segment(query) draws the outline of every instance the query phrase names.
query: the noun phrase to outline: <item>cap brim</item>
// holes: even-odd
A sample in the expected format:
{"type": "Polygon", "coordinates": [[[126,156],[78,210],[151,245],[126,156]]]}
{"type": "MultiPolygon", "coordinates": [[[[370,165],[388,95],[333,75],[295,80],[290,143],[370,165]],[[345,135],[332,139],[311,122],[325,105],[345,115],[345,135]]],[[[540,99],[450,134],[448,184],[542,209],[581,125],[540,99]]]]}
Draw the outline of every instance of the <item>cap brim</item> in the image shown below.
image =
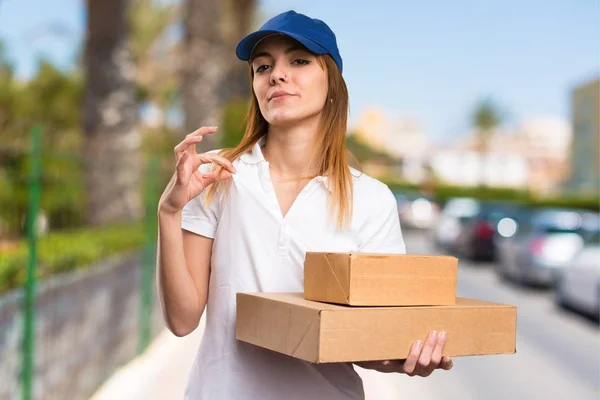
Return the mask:
{"type": "Polygon", "coordinates": [[[316,54],[326,54],[327,50],[317,43],[306,37],[289,32],[278,30],[261,30],[249,34],[242,39],[238,44],[236,48],[236,55],[241,60],[248,61],[250,58],[255,47],[260,41],[269,36],[276,34],[280,34],[288,36],[294,39],[303,45],[310,51],[316,54]]]}

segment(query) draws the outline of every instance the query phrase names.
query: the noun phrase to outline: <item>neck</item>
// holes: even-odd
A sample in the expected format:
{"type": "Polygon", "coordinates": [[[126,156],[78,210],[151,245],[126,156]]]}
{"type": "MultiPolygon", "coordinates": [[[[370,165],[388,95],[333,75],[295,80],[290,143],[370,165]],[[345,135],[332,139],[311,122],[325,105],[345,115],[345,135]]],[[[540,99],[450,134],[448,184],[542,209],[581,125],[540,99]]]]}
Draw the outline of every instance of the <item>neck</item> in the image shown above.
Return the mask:
{"type": "Polygon", "coordinates": [[[271,168],[281,179],[291,179],[312,176],[316,174],[315,170],[311,166],[319,132],[319,121],[316,119],[312,121],[290,126],[269,126],[265,147],[263,153],[271,168]]]}

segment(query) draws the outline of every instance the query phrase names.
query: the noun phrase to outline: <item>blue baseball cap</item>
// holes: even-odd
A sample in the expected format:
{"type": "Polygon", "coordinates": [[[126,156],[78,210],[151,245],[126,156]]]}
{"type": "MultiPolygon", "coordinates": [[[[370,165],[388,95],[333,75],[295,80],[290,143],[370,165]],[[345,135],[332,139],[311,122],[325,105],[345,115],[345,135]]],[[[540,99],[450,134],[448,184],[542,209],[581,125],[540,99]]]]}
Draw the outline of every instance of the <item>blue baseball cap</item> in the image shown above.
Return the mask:
{"type": "Polygon", "coordinates": [[[298,41],[310,51],[316,54],[330,54],[337,65],[341,73],[343,69],[343,63],[338,48],[335,34],[322,20],[314,19],[291,10],[280,14],[270,19],[258,30],[245,36],[238,44],[236,50],[237,57],[241,60],[248,61],[255,46],[263,39],[268,36],[275,34],[284,34],[298,41]]]}

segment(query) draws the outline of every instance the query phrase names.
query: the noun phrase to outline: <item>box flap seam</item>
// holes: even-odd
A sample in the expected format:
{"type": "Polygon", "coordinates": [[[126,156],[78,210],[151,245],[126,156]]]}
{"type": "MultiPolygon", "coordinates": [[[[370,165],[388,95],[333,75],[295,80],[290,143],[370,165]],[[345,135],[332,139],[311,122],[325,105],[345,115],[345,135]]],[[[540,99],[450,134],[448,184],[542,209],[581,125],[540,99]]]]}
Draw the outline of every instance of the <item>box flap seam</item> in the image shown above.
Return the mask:
{"type": "Polygon", "coordinates": [[[320,318],[320,312],[317,312],[311,322],[296,345],[292,352],[292,356],[296,356],[297,352],[315,323],[316,320],[320,318]]]}
{"type": "Polygon", "coordinates": [[[324,254],[325,259],[329,268],[335,279],[338,286],[342,292],[345,298],[348,299],[349,295],[348,294],[344,289],[344,288],[339,279],[333,267],[330,262],[327,254],[324,254]]]}

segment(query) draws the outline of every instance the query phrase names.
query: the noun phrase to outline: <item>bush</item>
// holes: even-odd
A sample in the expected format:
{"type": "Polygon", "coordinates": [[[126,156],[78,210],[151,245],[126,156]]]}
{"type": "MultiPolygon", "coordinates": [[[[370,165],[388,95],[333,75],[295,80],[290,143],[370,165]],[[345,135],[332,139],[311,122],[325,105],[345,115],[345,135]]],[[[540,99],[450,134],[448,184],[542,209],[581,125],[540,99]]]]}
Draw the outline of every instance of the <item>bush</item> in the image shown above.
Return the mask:
{"type": "Polygon", "coordinates": [[[527,204],[533,207],[547,207],[583,209],[596,212],[600,212],[600,199],[597,197],[583,197],[562,196],[564,197],[548,198],[537,198],[529,199],[527,204]]]}
{"type": "MultiPolygon", "coordinates": [[[[38,244],[38,264],[36,272],[37,279],[41,280],[58,273],[86,267],[92,263],[112,255],[137,249],[142,247],[144,242],[144,229],[142,224],[137,225],[111,226],[93,229],[89,228],[53,233],[39,239],[38,244]]],[[[26,241],[21,241],[8,250],[0,250],[0,293],[23,285],[26,279],[28,260],[28,247],[26,241]]]]}
{"type": "MultiPolygon", "coordinates": [[[[525,190],[476,186],[469,187],[463,186],[454,186],[437,184],[434,186],[430,186],[430,195],[437,201],[444,204],[448,199],[458,197],[469,197],[484,200],[506,200],[519,202],[526,206],[535,207],[555,207],[584,209],[597,212],[600,212],[600,199],[596,196],[592,196],[587,194],[577,195],[564,195],[553,197],[538,197],[525,190]]],[[[391,180],[382,179],[389,187],[393,192],[414,191],[423,191],[424,187],[418,185],[391,180]]]]}

